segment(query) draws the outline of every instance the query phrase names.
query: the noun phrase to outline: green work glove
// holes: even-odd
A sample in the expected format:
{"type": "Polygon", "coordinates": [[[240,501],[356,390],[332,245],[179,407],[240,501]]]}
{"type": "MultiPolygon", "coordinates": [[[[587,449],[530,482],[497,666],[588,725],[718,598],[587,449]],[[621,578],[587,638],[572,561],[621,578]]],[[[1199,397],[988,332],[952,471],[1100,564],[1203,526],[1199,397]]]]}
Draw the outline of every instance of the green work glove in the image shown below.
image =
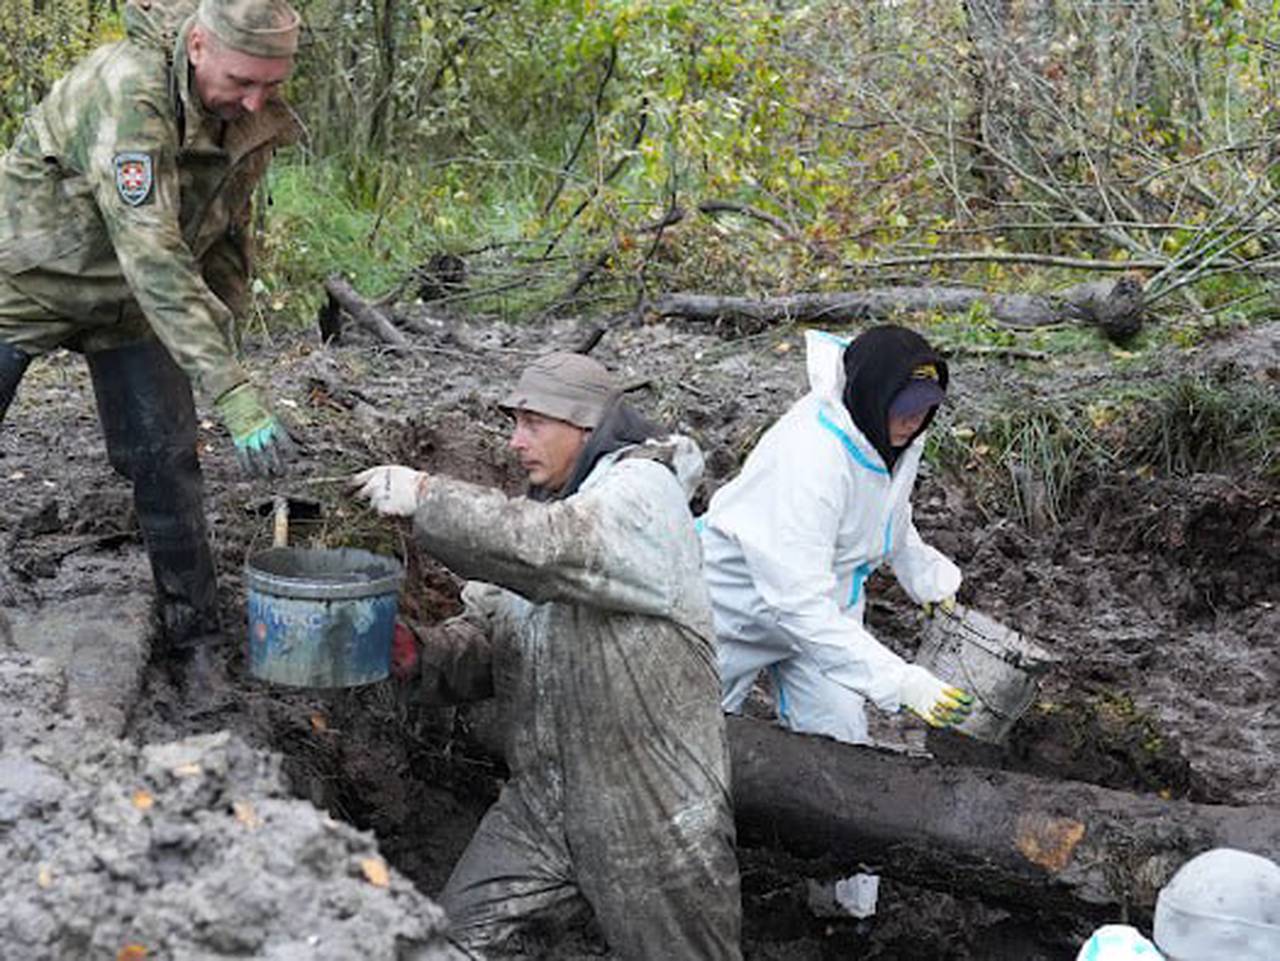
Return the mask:
{"type": "Polygon", "coordinates": [[[232,436],[238,463],[243,471],[252,476],[272,476],[285,474],[287,460],[291,458],[296,448],[285,428],[262,402],[256,390],[248,383],[244,383],[216,398],[215,407],[232,436]]]}
{"type": "Polygon", "coordinates": [[[972,697],[962,689],[949,685],[922,667],[913,664],[906,666],[899,687],[899,700],[902,706],[918,716],[932,727],[951,727],[962,723],[972,711],[972,697]]]}
{"type": "Polygon", "coordinates": [[[948,614],[954,614],[956,607],[956,598],[954,594],[935,602],[925,602],[921,605],[926,616],[933,617],[936,613],[940,612],[948,614]]]}

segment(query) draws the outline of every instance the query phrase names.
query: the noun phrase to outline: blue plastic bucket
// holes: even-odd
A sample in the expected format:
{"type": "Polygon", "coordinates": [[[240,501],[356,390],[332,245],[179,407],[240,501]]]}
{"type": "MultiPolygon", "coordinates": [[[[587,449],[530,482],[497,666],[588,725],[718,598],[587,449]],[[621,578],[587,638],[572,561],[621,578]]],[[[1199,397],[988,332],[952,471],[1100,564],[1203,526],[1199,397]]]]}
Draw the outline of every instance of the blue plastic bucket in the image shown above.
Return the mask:
{"type": "Polygon", "coordinates": [[[255,677],[278,684],[303,687],[348,687],[380,681],[388,676],[399,589],[404,575],[400,564],[394,559],[355,549],[318,550],[277,547],[255,554],[246,564],[249,672],[255,677]]]}

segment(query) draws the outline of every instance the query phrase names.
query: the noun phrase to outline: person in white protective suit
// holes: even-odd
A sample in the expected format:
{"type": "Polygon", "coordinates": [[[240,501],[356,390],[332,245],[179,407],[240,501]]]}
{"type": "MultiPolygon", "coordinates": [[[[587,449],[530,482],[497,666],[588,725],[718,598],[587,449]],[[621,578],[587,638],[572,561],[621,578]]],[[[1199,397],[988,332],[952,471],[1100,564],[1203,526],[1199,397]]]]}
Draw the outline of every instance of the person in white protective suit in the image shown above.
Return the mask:
{"type": "Polygon", "coordinates": [[[922,541],[913,524],[910,499],[923,447],[922,435],[946,394],[948,367],[921,336],[900,326],[871,328],[851,342],[824,332],[805,332],[810,390],[767,430],[736,477],[716,492],[699,524],[715,622],[723,708],[739,713],[760,671],[770,672],[779,723],[795,731],[822,734],[855,744],[868,741],[865,699],[890,712],[907,708],[934,727],[960,723],[971,709],[971,696],[891,652],[864,627],[865,581],[881,564],[888,564],[907,593],[921,605],[952,604],[962,576],[954,563],[922,541]]]}
{"type": "Polygon", "coordinates": [[[1082,946],[1076,961],[1275,961],[1280,958],[1280,865],[1266,858],[1236,849],[1218,848],[1194,857],[1178,870],[1157,896],[1153,937],[1154,944],[1129,925],[1110,924],[1098,929],[1082,946]]]}
{"type": "Polygon", "coordinates": [[[459,945],[488,954],[538,954],[536,942],[587,914],[593,915],[613,953],[626,961],[740,961],[741,912],[724,717],[720,709],[711,614],[688,497],[701,476],[703,457],[692,440],[660,431],[627,406],[610,372],[589,357],[555,352],[531,363],[502,405],[514,415],[510,444],[532,484],[527,498],[393,465],[372,468],[353,479],[362,496],[383,514],[413,517],[417,539],[427,551],[469,582],[463,593],[464,613],[428,630],[420,644],[398,631],[391,669],[429,702],[449,703],[495,697],[502,712],[509,777],[439,895],[459,945]]]}

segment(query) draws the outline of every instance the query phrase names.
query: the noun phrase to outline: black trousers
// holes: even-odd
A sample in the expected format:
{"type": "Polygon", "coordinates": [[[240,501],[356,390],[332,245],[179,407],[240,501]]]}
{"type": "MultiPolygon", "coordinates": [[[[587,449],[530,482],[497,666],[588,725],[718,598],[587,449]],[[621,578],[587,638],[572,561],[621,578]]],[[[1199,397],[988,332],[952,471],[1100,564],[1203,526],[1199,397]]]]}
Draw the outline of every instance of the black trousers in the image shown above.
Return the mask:
{"type": "MultiPolygon", "coordinates": [[[[197,421],[189,380],[158,341],[150,340],[87,355],[108,456],[113,468],[132,483],[135,507],[153,573],[162,639],[171,651],[213,639],[219,631],[214,568],[203,509],[203,481],[196,450],[197,421]]],[[[31,357],[0,343],[0,417],[2,421],[31,357]]]]}

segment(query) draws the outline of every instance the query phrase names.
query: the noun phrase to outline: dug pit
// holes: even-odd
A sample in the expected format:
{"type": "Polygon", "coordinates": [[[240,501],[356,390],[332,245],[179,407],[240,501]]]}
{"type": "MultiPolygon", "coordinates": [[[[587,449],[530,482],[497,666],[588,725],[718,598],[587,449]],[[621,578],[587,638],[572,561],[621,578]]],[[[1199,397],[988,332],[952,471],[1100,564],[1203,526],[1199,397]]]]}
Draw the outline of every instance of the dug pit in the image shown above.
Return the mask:
{"type": "MultiPolygon", "coordinates": [[[[915,518],[922,535],[956,559],[966,576],[962,599],[1043,642],[1062,662],[1005,749],[934,735],[906,739],[944,761],[1081,781],[1157,796],[1235,804],[1263,803],[1280,789],[1280,761],[1274,753],[1280,722],[1271,705],[1280,671],[1280,617],[1273,590],[1280,577],[1276,481],[1225,461],[1217,472],[1161,476],[1136,461],[1080,485],[1087,492],[1057,524],[1038,528],[975,469],[943,459],[925,472],[917,489],[915,518]]],[[[495,403],[525,361],[550,345],[576,343],[581,333],[573,323],[536,328],[459,322],[456,333],[397,357],[364,346],[321,349],[301,335],[252,357],[258,375],[292,406],[307,450],[292,479],[272,490],[239,479],[222,435],[210,425],[201,434],[228,643],[225,696],[215,709],[192,714],[158,671],[147,671],[127,711],[128,746],[103,774],[144,771],[147,746],[228,730],[248,745],[280,753],[288,791],[370,836],[391,868],[428,896],[437,892],[501,781],[504,767],[483,744],[483,711],[424,708],[392,683],[327,693],[270,686],[248,679],[242,654],[245,557],[270,542],[270,521],[251,507],[283,492],[318,502],[318,516],[298,531],[303,543],[359,547],[399,557],[406,567],[403,615],[428,624],[457,612],[459,584],[417,549],[406,526],[380,522],[346,501],[336,477],[376,463],[403,463],[518,492],[521,484],[505,451],[506,422],[495,403]]],[[[146,568],[123,485],[107,470],[83,373],[71,358],[53,358],[34,370],[0,440],[0,524],[7,549],[0,575],[0,602],[25,611],[92,594],[147,593],[146,568]]],[[[1093,918],[1046,917],[978,893],[912,886],[884,874],[876,916],[862,921],[814,914],[812,863],[765,847],[741,850],[747,959],[887,958],[1070,959],[1093,918]]],[[[734,341],[688,329],[654,325],[610,332],[595,353],[636,385],[636,404],[697,437],[708,455],[707,493],[732,474],[762,429],[802,392],[801,334],[789,327],[734,341]]],[[[1046,374],[984,361],[953,360],[958,399],[939,430],[980,424],[986,397],[1021,387],[1043,393],[1046,374]]],[[[869,626],[907,657],[917,646],[916,611],[890,578],[870,585],[869,626]]],[[[589,930],[559,937],[547,957],[597,957],[603,949],[589,930]]],[[[1089,377],[1075,370],[1057,374],[1064,396],[1089,377]]]]}

